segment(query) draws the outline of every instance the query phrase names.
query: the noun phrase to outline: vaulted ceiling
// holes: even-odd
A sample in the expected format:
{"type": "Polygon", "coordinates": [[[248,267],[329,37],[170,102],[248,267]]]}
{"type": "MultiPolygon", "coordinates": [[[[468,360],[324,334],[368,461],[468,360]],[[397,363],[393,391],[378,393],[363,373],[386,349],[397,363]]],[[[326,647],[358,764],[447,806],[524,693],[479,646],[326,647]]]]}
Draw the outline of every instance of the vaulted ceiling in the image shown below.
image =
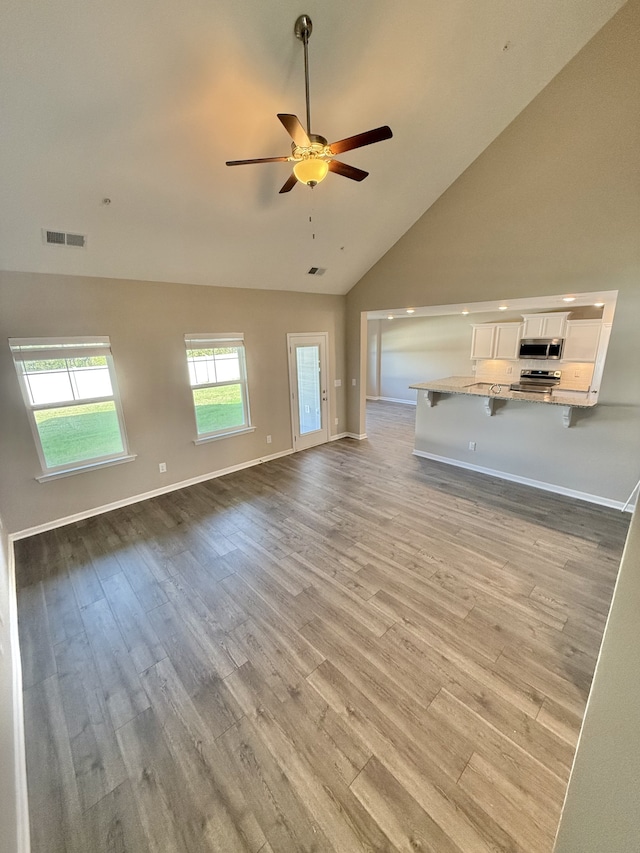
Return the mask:
{"type": "Polygon", "coordinates": [[[108,3],[91,0],[4,0],[0,29],[1,158],[0,267],[6,269],[212,285],[346,293],[541,90],[622,5],[621,0],[396,0],[310,0],[302,5],[286,0],[112,0],[108,3]],[[304,123],[303,50],[292,29],[300,13],[310,14],[314,28],[310,43],[312,131],[334,140],[389,123],[394,139],[342,155],[342,160],[371,173],[361,184],[332,174],[314,190],[299,184],[287,195],[277,193],[291,171],[288,162],[227,168],[225,160],[288,155],[291,143],[275,114],[296,113],[304,123]],[[87,234],[86,249],[45,246],[42,228],[87,234]],[[327,268],[323,277],[307,275],[311,266],[327,268]]]}

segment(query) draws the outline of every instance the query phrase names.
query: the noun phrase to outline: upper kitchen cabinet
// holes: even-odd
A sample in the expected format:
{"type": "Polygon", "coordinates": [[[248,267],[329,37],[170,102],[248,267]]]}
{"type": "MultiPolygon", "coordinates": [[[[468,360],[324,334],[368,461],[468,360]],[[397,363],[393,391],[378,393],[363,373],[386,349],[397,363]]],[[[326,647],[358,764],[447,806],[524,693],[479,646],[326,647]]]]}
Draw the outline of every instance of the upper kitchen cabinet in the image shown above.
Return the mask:
{"type": "Polygon", "coordinates": [[[499,359],[512,360],[518,358],[519,345],[522,329],[522,324],[516,323],[498,323],[476,324],[472,325],[471,359],[499,359]]]}
{"type": "Polygon", "coordinates": [[[522,336],[522,324],[518,323],[502,323],[496,325],[496,330],[494,352],[494,358],[499,359],[517,359],[519,352],[519,343],[522,336]]]}
{"type": "Polygon", "coordinates": [[[523,315],[524,323],[524,328],[522,333],[522,337],[527,339],[532,338],[563,338],[565,335],[567,322],[570,312],[552,312],[527,315],[523,315]]]}
{"type": "Polygon", "coordinates": [[[495,339],[495,330],[496,324],[473,324],[472,329],[471,359],[489,359],[493,358],[495,339]]]}
{"type": "Polygon", "coordinates": [[[602,324],[600,320],[571,320],[566,323],[564,350],[562,356],[563,361],[582,362],[595,362],[597,356],[602,324]]]}

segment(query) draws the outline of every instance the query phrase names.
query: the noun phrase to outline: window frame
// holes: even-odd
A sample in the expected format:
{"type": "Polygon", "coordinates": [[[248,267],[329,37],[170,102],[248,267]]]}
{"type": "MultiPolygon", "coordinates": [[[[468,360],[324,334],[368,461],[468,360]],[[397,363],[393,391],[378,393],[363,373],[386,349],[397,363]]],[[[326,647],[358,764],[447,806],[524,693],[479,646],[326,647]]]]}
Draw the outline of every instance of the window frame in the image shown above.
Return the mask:
{"type": "Polygon", "coordinates": [[[111,347],[110,338],[106,336],[67,336],[63,337],[9,338],[9,344],[32,434],[43,474],[35,478],[40,482],[67,476],[97,468],[124,463],[136,458],[135,454],[130,453],[123,412],[111,347]],[[55,466],[48,466],[36,419],[36,412],[52,409],[72,408],[99,402],[113,402],[115,410],[123,449],[116,453],[99,455],[55,466]],[[76,358],[85,356],[99,356],[105,358],[112,390],[111,395],[107,395],[46,403],[32,403],[25,372],[21,369],[21,362],[28,361],[76,358]]]}
{"type": "Polygon", "coordinates": [[[187,372],[187,378],[191,395],[196,435],[193,443],[197,445],[233,436],[256,431],[251,422],[251,417],[249,395],[249,382],[246,361],[246,351],[244,333],[239,333],[193,333],[184,335],[187,372]],[[202,388],[231,386],[229,385],[240,385],[244,416],[244,424],[204,433],[199,433],[194,391],[202,388]],[[213,349],[224,346],[233,347],[239,350],[240,378],[218,382],[192,383],[191,378],[190,365],[192,361],[189,355],[190,351],[196,349],[213,349]]]}

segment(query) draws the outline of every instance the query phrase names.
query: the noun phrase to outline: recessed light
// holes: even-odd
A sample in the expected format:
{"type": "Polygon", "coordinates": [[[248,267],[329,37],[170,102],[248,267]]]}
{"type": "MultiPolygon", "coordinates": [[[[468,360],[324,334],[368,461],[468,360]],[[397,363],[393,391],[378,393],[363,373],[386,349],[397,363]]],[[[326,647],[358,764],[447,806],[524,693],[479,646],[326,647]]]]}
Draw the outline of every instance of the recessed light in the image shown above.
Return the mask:
{"type": "Polygon", "coordinates": [[[405,310],[407,314],[411,314],[415,313],[415,309],[411,308],[405,310]]]}
{"type": "Polygon", "coordinates": [[[498,306],[498,310],[503,311],[507,310],[508,308],[508,306],[504,305],[500,305],[502,306],[498,306]]]}
{"type": "Polygon", "coordinates": [[[469,310],[463,310],[461,313],[464,315],[468,315],[470,313],[469,310]]]}
{"type": "Polygon", "coordinates": [[[564,302],[569,303],[575,301],[576,301],[576,297],[572,296],[568,296],[570,297],[564,297],[563,300],[564,302]]]}
{"type": "Polygon", "coordinates": [[[394,315],[393,314],[389,314],[387,317],[388,320],[392,320],[394,319],[394,315]]]}
{"type": "Polygon", "coordinates": [[[598,303],[594,303],[594,307],[604,307],[605,303],[603,302],[596,302],[598,303]]]}

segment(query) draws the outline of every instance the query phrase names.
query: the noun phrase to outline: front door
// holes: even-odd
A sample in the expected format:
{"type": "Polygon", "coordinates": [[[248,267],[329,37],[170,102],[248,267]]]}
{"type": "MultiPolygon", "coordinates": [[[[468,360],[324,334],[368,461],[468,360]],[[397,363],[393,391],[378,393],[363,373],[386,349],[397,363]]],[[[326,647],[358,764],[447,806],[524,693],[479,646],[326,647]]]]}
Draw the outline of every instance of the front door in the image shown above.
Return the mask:
{"type": "Polygon", "coordinates": [[[301,450],[329,441],[328,390],[327,382],[328,374],[326,358],[328,341],[328,333],[290,334],[287,337],[289,352],[289,367],[291,398],[292,428],[295,451],[301,450]]]}

